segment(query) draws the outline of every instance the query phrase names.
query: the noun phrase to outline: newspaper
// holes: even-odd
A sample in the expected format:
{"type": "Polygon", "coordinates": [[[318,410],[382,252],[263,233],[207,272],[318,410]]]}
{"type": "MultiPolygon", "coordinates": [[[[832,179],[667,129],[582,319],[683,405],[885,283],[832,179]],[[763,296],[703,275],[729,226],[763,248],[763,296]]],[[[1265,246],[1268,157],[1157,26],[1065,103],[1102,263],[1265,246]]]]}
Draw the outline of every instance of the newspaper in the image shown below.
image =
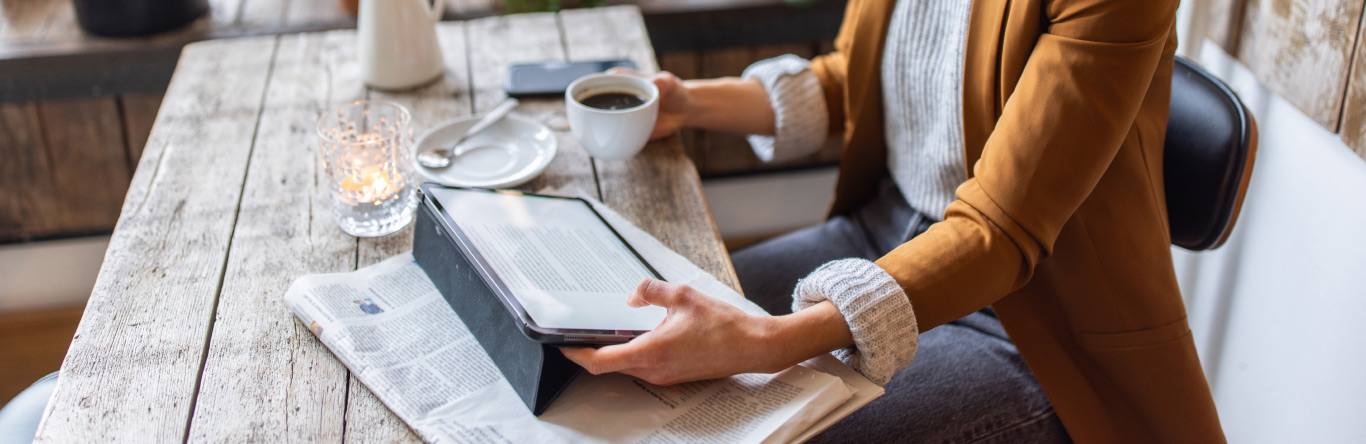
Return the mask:
{"type": "MultiPolygon", "coordinates": [[[[419,266],[407,252],[356,272],[306,276],[297,280],[285,294],[286,305],[379,399],[428,443],[573,442],[596,443],[776,443],[804,441],[883,393],[882,389],[828,354],[775,374],[742,374],[727,378],[661,387],[621,374],[580,375],[540,417],[533,416],[419,266]]],[[[595,208],[667,281],[685,283],[751,313],[762,314],[762,309],[595,200],[595,208]]]]}

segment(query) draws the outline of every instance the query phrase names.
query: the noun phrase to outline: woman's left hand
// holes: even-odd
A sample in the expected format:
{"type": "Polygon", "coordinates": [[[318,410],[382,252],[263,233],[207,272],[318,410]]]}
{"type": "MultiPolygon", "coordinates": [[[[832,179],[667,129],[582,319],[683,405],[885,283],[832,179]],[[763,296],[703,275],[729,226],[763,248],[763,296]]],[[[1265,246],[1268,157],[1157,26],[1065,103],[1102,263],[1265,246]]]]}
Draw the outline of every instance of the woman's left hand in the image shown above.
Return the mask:
{"type": "MultiPolygon", "coordinates": [[[[815,324],[803,324],[801,320],[815,320],[810,308],[797,315],[778,317],[750,315],[727,303],[685,286],[646,278],[626,300],[633,308],[654,305],[666,308],[669,313],[659,326],[627,343],[596,348],[561,348],[564,355],[593,374],[616,372],[627,374],[657,385],[666,385],[754,372],[773,373],[840,346],[828,338],[845,338],[852,344],[847,327],[837,311],[833,311],[835,334],[826,336],[824,341],[801,341],[802,337],[820,333],[810,330],[815,324]]],[[[829,312],[825,312],[825,323],[830,324],[829,312]]]]}

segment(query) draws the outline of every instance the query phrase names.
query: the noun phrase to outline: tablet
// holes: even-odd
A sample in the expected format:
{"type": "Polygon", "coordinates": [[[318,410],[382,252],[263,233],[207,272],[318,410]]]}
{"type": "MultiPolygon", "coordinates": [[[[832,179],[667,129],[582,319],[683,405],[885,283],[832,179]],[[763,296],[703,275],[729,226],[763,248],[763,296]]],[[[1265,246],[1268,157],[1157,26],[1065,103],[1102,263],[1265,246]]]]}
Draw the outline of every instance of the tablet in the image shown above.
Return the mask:
{"type": "Polygon", "coordinates": [[[547,343],[621,343],[655,328],[665,317],[666,309],[654,305],[635,309],[624,302],[644,278],[662,279],[584,199],[523,193],[515,191],[443,186],[429,183],[422,186],[424,204],[430,205],[465,256],[531,339],[547,343]]]}

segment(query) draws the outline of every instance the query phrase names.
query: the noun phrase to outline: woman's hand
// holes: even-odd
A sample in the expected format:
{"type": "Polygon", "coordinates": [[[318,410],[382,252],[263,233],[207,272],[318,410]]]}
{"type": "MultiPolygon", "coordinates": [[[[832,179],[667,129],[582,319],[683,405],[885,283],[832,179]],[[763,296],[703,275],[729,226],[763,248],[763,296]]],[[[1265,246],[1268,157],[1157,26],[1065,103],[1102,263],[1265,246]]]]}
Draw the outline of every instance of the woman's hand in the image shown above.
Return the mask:
{"type": "MultiPolygon", "coordinates": [[[[677,76],[669,72],[662,72],[653,76],[648,76],[659,90],[659,110],[655,126],[649,140],[654,140],[669,136],[673,134],[687,125],[690,108],[689,91],[677,76]]],[[[648,77],[643,74],[632,70],[621,68],[614,68],[607,71],[611,73],[633,75],[641,77],[648,77]]]]}
{"type": "Polygon", "coordinates": [[[608,73],[627,74],[650,78],[660,91],[658,116],[651,135],[651,140],[667,137],[686,127],[714,130],[740,134],[773,134],[775,117],[766,91],[761,83],[752,79],[727,78],[683,81],[672,73],[664,72],[650,76],[622,68],[613,68],[608,73]]]}
{"type": "Polygon", "coordinates": [[[749,315],[723,301],[710,297],[684,285],[645,279],[627,299],[627,303],[635,308],[653,304],[668,309],[667,317],[657,328],[627,343],[599,348],[562,348],[564,355],[593,374],[618,372],[637,377],[653,384],[666,385],[754,372],[770,373],[779,371],[815,356],[853,343],[847,325],[832,304],[826,303],[792,315],[777,317],[749,315]]]}

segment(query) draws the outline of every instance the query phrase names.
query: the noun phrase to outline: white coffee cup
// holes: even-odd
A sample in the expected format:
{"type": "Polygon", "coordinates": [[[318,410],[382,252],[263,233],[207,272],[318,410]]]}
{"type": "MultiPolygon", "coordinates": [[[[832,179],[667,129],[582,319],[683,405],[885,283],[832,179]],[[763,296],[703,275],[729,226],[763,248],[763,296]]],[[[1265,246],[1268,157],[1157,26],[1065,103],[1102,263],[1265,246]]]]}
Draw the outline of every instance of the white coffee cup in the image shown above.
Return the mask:
{"type": "Polygon", "coordinates": [[[583,148],[594,158],[602,160],[625,160],[639,152],[648,141],[657,117],[659,94],[658,88],[649,79],[623,74],[594,74],[577,79],[567,88],[565,98],[568,117],[572,132],[583,148]],[[634,107],[616,110],[596,108],[585,105],[582,101],[598,95],[612,93],[632,95],[643,99],[644,103],[634,107]]]}

